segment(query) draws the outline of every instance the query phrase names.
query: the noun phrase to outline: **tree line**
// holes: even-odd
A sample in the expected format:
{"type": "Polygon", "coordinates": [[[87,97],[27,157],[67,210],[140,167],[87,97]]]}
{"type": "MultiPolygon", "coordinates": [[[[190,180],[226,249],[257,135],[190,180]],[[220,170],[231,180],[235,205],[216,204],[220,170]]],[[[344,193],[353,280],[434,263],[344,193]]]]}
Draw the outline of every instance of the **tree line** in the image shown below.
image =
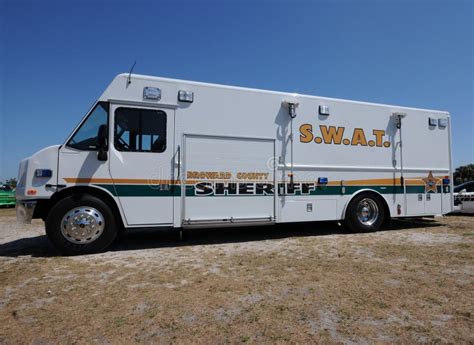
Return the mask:
{"type": "Polygon", "coordinates": [[[473,181],[474,179],[474,164],[468,164],[468,165],[457,167],[453,175],[454,182],[456,185],[459,184],[469,181],[473,181]]]}

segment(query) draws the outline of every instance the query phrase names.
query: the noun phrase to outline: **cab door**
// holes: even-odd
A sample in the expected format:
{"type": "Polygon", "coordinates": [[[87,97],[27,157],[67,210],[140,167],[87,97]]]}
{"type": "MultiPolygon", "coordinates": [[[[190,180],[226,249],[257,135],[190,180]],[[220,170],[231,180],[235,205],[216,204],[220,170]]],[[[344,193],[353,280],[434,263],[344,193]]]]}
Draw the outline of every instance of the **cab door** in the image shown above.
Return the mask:
{"type": "Polygon", "coordinates": [[[114,186],[114,191],[118,198],[128,226],[167,225],[173,225],[173,196],[179,192],[179,186],[174,185],[174,110],[170,109],[130,105],[111,104],[110,111],[110,148],[109,167],[114,186]]]}

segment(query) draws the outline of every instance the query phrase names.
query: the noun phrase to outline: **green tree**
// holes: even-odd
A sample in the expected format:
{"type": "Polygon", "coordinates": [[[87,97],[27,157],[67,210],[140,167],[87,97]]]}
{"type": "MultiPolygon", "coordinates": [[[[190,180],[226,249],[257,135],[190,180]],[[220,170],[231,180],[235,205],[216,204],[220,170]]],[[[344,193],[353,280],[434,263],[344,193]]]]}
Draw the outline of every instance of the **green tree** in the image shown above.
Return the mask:
{"type": "Polygon", "coordinates": [[[469,164],[467,165],[458,167],[455,171],[453,175],[454,175],[454,183],[456,184],[460,184],[464,182],[474,180],[474,164],[469,164]]]}
{"type": "Polygon", "coordinates": [[[15,178],[11,178],[7,180],[5,184],[8,185],[13,188],[16,188],[17,184],[17,179],[15,178]]]}

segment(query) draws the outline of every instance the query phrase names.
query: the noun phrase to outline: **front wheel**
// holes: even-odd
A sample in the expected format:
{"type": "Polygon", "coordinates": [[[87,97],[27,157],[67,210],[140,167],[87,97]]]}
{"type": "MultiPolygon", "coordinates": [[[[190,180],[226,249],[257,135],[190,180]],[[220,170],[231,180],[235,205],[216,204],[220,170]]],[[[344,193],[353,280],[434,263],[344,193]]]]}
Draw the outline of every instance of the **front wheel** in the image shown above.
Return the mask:
{"type": "Polygon", "coordinates": [[[85,194],[70,196],[58,202],[50,211],[46,221],[46,232],[49,239],[52,243],[62,254],[69,255],[87,254],[100,252],[106,249],[113,241],[117,235],[117,230],[115,217],[113,212],[109,206],[102,200],[94,196],[85,194]]]}
{"type": "Polygon", "coordinates": [[[349,228],[351,230],[355,232],[369,232],[379,230],[384,221],[385,217],[385,211],[383,203],[380,197],[372,194],[367,194],[363,193],[354,197],[349,204],[346,213],[345,222],[349,228]]]}

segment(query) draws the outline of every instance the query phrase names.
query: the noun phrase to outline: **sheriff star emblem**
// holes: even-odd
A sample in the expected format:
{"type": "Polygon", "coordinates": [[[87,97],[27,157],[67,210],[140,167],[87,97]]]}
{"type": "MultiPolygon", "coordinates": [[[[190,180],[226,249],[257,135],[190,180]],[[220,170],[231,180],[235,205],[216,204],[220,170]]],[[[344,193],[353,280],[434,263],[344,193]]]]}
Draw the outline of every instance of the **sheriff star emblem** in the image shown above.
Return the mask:
{"type": "Polygon", "coordinates": [[[424,181],[425,187],[425,193],[427,193],[431,192],[436,193],[437,191],[437,179],[435,178],[434,177],[431,171],[430,171],[427,178],[423,178],[422,180],[424,181]]]}

